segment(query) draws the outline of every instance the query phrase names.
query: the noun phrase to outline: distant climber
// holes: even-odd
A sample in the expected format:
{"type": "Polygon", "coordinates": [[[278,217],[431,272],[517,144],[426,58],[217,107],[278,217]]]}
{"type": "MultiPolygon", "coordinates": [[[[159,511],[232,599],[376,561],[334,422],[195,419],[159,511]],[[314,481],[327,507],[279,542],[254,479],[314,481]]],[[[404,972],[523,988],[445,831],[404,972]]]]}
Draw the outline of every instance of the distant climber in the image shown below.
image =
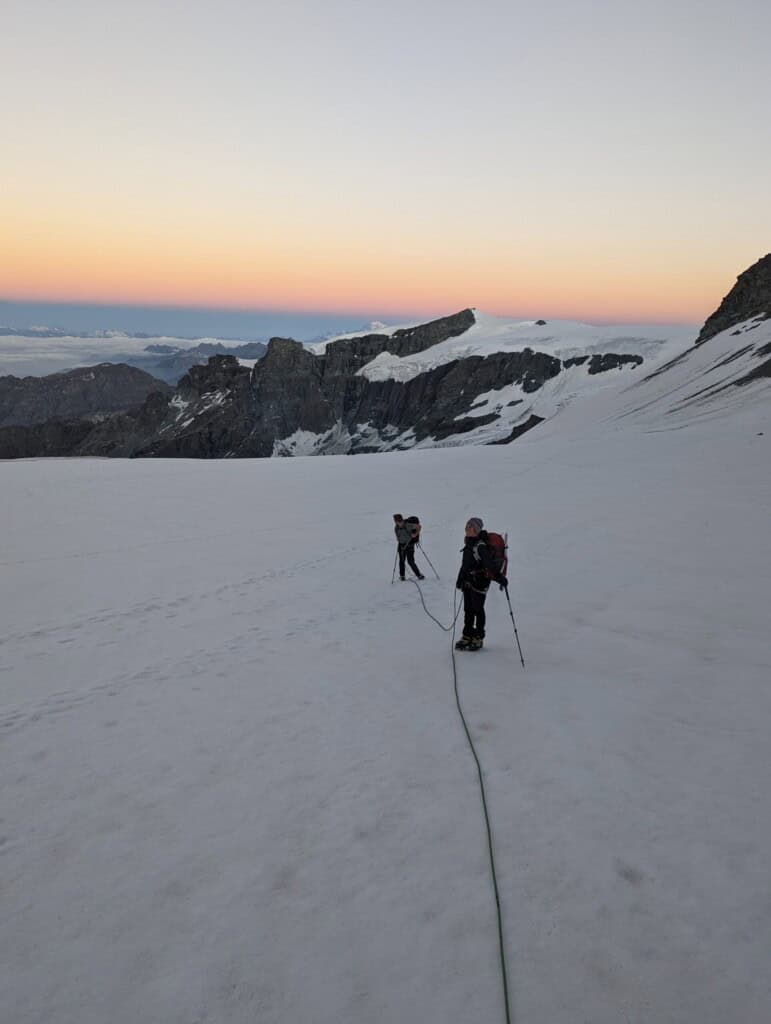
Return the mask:
{"type": "Polygon", "coordinates": [[[464,593],[464,624],[462,638],[455,645],[457,650],[477,651],[483,647],[486,619],[484,604],[491,581],[495,581],[503,588],[507,588],[507,579],[505,575],[505,541],[497,534],[489,535],[483,528],[483,521],[477,517],[472,517],[466,522],[464,546],[462,550],[462,563],[455,586],[464,593]],[[503,545],[502,553],[497,549],[503,545]]]}
{"type": "Polygon", "coordinates": [[[394,531],[398,545],[397,550],[399,565],[399,577],[401,581],[405,581],[405,561],[409,566],[419,581],[425,579],[415,563],[414,551],[420,537],[421,525],[418,516],[409,516],[406,520],[399,514],[394,514],[394,531]]]}

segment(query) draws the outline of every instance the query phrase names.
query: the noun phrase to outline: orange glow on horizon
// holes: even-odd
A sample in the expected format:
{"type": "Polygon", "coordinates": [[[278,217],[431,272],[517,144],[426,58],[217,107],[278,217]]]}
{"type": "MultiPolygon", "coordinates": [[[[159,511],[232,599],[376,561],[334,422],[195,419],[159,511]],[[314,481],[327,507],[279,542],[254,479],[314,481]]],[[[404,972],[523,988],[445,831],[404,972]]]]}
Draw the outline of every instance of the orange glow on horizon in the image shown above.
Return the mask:
{"type": "Polygon", "coordinates": [[[460,244],[453,250],[416,250],[406,243],[401,250],[393,239],[365,248],[342,238],[327,245],[302,244],[275,234],[257,241],[237,236],[222,240],[170,231],[167,236],[89,224],[26,224],[0,238],[0,297],[11,301],[74,302],[236,310],[261,310],[359,314],[441,316],[471,305],[492,315],[614,322],[702,323],[734,282],[721,267],[703,266],[686,272],[674,261],[664,264],[645,249],[636,254],[634,261],[621,262],[612,248],[553,254],[546,246],[522,245],[524,256],[514,251],[503,262],[497,250],[471,252],[460,244]]]}

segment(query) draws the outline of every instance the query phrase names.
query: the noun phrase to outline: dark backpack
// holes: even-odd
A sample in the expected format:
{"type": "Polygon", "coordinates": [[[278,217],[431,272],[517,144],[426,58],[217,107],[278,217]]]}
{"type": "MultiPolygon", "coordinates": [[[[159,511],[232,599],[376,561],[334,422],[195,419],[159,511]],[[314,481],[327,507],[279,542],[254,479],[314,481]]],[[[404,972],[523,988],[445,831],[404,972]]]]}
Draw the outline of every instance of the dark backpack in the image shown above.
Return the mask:
{"type": "Polygon", "coordinates": [[[485,574],[492,579],[506,574],[507,568],[507,534],[502,535],[488,531],[487,542],[488,549],[492,570],[485,570],[485,574]]]}
{"type": "Polygon", "coordinates": [[[404,522],[408,525],[408,529],[410,530],[412,539],[416,539],[419,537],[421,530],[421,525],[418,516],[409,516],[404,522]]]}

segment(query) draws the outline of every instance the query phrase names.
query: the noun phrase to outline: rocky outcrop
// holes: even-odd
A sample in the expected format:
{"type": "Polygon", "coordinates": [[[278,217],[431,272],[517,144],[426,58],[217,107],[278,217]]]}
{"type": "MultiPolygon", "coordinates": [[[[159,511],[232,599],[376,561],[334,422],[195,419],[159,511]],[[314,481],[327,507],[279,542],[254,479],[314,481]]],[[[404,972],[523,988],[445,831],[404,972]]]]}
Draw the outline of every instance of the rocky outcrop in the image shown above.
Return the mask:
{"type": "Polygon", "coordinates": [[[400,357],[415,354],[451,338],[461,335],[476,322],[472,309],[466,309],[456,314],[411,328],[399,329],[389,335],[373,334],[329,343],[326,348],[323,371],[326,376],[354,374],[378,355],[385,351],[400,357]]]}
{"type": "Polygon", "coordinates": [[[66,420],[99,417],[139,405],[152,393],[157,391],[171,393],[170,387],[141,370],[126,365],[106,363],[41,377],[0,376],[0,427],[28,426],[54,419],[66,420]]]}
{"type": "MultiPolygon", "coordinates": [[[[232,356],[214,356],[203,366],[195,366],[183,377],[162,421],[154,432],[144,430],[129,454],[138,457],[165,457],[218,458],[231,453],[250,431],[255,411],[255,402],[250,386],[251,371],[232,356]]],[[[94,437],[93,444],[100,440],[94,437]]]]}
{"type": "Polygon", "coordinates": [[[360,390],[356,401],[350,402],[343,418],[344,425],[353,433],[361,422],[370,424],[379,431],[396,428],[398,432],[413,430],[416,442],[431,437],[439,440],[483,424],[486,418],[477,416],[464,423],[462,419],[472,408],[480,394],[518,383],[525,393],[534,393],[560,372],[561,360],[526,348],[523,352],[497,353],[487,357],[475,356],[445,364],[405,382],[391,380],[370,382],[360,377],[354,378],[360,390]]]}
{"type": "Polygon", "coordinates": [[[612,369],[619,369],[626,365],[632,365],[637,366],[643,364],[643,358],[638,355],[607,353],[586,355],[568,358],[563,363],[563,367],[567,369],[573,366],[580,366],[588,363],[587,371],[590,376],[606,372],[612,369]]]}
{"type": "Polygon", "coordinates": [[[771,252],[763,257],[739,276],[736,283],[729,293],[725,296],[717,310],[707,319],[695,343],[698,346],[719,333],[754,317],[762,318],[771,317],[771,252]]]}
{"type": "Polygon", "coordinates": [[[205,364],[212,355],[231,355],[241,359],[253,360],[262,358],[266,350],[266,345],[260,342],[255,342],[230,346],[219,343],[205,342],[188,349],[180,349],[169,346],[159,345],[148,346],[145,351],[154,357],[150,362],[145,356],[139,365],[144,365],[156,376],[173,385],[177,384],[183,375],[189,372],[193,366],[205,364]]]}
{"type": "Polygon", "coordinates": [[[170,415],[171,401],[168,393],[155,392],[149,396],[141,406],[125,413],[113,416],[91,425],[91,430],[70,454],[85,456],[133,457],[155,438],[168,420],[170,415]]]}
{"type": "Polygon", "coordinates": [[[525,422],[518,425],[513,428],[510,434],[503,438],[496,440],[490,443],[495,445],[504,444],[508,444],[520,436],[536,426],[543,421],[543,418],[532,413],[525,422]]]}
{"type": "Polygon", "coordinates": [[[589,361],[588,372],[589,375],[594,375],[606,372],[613,369],[619,369],[626,365],[640,366],[643,362],[643,358],[639,355],[608,353],[602,354],[594,354],[589,361]]]}
{"type": "Polygon", "coordinates": [[[758,365],[749,373],[739,379],[735,382],[737,386],[742,386],[764,378],[771,378],[771,344],[767,344],[759,348],[755,354],[759,357],[765,357],[763,362],[758,365]]]}
{"type": "Polygon", "coordinates": [[[74,454],[93,430],[94,422],[87,420],[70,420],[52,419],[45,422],[27,426],[9,426],[0,428],[0,459],[67,456],[74,454]]]}

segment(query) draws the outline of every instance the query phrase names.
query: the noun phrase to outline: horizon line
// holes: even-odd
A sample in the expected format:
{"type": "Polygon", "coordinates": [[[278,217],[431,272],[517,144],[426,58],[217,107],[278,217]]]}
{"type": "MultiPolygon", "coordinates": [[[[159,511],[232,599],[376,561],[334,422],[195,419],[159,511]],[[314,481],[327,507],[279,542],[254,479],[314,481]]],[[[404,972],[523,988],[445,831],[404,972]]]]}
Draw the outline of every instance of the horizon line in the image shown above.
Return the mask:
{"type": "MultiPolygon", "coordinates": [[[[358,317],[390,321],[389,326],[400,321],[414,321],[423,316],[421,323],[447,318],[467,309],[498,318],[525,321],[541,319],[578,322],[598,326],[611,326],[615,324],[666,325],[699,326],[700,320],[674,315],[670,318],[640,314],[626,319],[620,319],[597,312],[590,315],[551,314],[541,309],[538,315],[523,311],[511,312],[488,312],[485,308],[471,304],[462,305],[450,311],[416,310],[393,311],[335,308],[228,305],[186,304],[171,302],[120,300],[116,301],[45,298],[34,299],[15,297],[0,294],[0,305],[82,308],[93,310],[104,309],[190,313],[198,313],[207,315],[278,316],[311,318],[316,317],[339,317],[347,319],[358,317]]],[[[54,327],[53,323],[39,326],[54,327]]],[[[104,324],[106,330],[112,325],[104,324]]],[[[1,324],[6,327],[15,325],[1,324]]]]}

